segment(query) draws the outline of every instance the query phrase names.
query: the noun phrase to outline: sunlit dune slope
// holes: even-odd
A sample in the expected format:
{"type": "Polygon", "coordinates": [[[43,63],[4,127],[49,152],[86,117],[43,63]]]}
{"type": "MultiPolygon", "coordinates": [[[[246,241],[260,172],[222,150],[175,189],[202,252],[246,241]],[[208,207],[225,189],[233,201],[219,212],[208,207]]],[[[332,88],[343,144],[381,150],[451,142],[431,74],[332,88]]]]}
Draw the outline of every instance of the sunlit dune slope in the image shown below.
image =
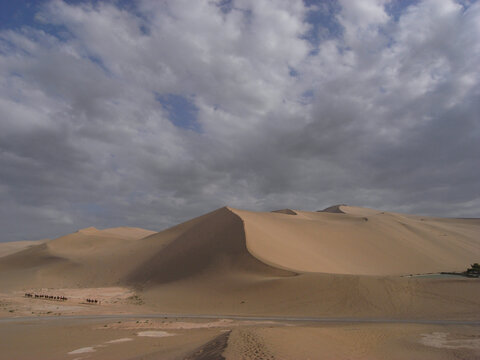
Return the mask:
{"type": "Polygon", "coordinates": [[[243,221],[245,227],[247,248],[255,257],[272,266],[299,272],[314,272],[361,275],[391,275],[463,270],[470,263],[478,260],[480,256],[480,219],[449,219],[425,217],[384,212],[371,209],[346,206],[330,207],[325,212],[308,212],[295,210],[296,216],[280,213],[233,210],[243,221]]]}
{"type": "Polygon", "coordinates": [[[116,284],[132,268],[127,258],[133,253],[139,253],[138,258],[145,254],[137,250],[136,241],[154,233],[153,231],[136,228],[122,227],[102,230],[91,228],[83,229],[71,234],[52,240],[28,247],[21,251],[0,258],[0,271],[2,275],[0,279],[0,285],[5,288],[22,286],[49,287],[68,287],[99,286],[109,284],[116,284]]]}
{"type": "Polygon", "coordinates": [[[124,247],[131,247],[132,241],[144,238],[156,232],[139,228],[122,227],[99,230],[93,227],[83,229],[71,234],[52,240],[47,243],[48,248],[52,253],[70,258],[83,257],[97,257],[106,255],[120,250],[124,247]]]}

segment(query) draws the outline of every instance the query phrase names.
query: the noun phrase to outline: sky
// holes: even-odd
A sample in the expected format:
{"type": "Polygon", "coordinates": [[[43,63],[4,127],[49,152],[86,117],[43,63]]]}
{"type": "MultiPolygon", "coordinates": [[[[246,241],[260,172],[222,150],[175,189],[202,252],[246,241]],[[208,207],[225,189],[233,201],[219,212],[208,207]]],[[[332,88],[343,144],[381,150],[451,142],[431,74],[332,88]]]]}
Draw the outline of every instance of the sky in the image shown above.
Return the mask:
{"type": "Polygon", "coordinates": [[[458,217],[480,217],[480,2],[445,0],[337,0],[314,1],[266,0],[1,1],[0,9],[0,241],[32,240],[57,237],[85,227],[137,226],[158,231],[223,206],[260,211],[289,208],[315,211],[337,203],[424,215],[458,217]]]}

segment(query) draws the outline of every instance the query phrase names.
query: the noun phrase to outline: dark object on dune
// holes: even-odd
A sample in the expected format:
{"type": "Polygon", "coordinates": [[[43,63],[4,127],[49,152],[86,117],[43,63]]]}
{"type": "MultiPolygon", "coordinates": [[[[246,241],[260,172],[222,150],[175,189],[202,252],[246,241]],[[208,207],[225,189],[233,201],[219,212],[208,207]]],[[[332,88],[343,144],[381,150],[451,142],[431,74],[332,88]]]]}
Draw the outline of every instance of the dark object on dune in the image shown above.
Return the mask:
{"type": "Polygon", "coordinates": [[[480,275],[480,264],[478,263],[473,263],[470,268],[466,270],[466,275],[470,277],[479,277],[480,275]]]}
{"type": "Polygon", "coordinates": [[[288,209],[284,209],[276,210],[272,211],[272,213],[280,213],[288,215],[297,215],[297,213],[296,212],[292,210],[287,208],[288,209]]]}
{"type": "Polygon", "coordinates": [[[346,206],[346,204],[340,204],[332,206],[326,208],[322,210],[318,210],[317,212],[324,212],[333,213],[337,213],[346,214],[340,208],[340,206],[346,206]]]}

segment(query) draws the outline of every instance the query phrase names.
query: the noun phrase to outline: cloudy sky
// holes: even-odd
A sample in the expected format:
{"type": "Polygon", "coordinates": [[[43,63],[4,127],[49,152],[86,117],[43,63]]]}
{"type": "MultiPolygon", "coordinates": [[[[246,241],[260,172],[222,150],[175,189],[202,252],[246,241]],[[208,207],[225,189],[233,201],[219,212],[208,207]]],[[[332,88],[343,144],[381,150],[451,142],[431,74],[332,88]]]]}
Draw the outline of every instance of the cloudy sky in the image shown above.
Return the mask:
{"type": "Polygon", "coordinates": [[[0,241],[29,240],[58,236],[85,227],[136,226],[159,230],[225,205],[254,211],[287,208],[314,210],[340,203],[428,215],[480,217],[480,1],[428,0],[297,1],[285,0],[214,0],[54,1],[2,1],[0,10],[0,241]]]}

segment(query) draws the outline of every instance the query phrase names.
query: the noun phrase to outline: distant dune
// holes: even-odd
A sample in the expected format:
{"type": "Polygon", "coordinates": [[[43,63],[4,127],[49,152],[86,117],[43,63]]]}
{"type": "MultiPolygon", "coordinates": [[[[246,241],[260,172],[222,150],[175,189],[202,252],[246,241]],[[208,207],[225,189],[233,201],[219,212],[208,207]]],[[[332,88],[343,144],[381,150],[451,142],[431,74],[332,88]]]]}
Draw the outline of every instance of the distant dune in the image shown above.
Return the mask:
{"type": "Polygon", "coordinates": [[[49,288],[127,286],[142,292],[146,302],[165,311],[222,313],[331,315],[336,314],[395,314],[410,312],[440,314],[478,309],[479,303],[469,299],[479,299],[480,291],[475,281],[458,280],[445,282],[402,278],[398,275],[464,270],[470,263],[480,261],[480,219],[448,219],[417,216],[339,205],[320,212],[310,212],[288,209],[271,212],[252,212],[225,207],[158,233],[142,229],[125,227],[101,230],[89,228],[0,257],[0,289],[9,290],[45,287],[49,288]]]}
{"type": "Polygon", "coordinates": [[[124,227],[101,230],[91,227],[76,232],[56,239],[43,242],[38,245],[31,246],[4,257],[0,258],[0,272],[5,275],[0,278],[0,285],[5,288],[46,287],[79,287],[100,286],[117,283],[122,275],[130,269],[128,257],[133,253],[137,253],[135,241],[155,233],[148,230],[124,227]]]}
{"type": "Polygon", "coordinates": [[[2,257],[21,251],[26,249],[32,246],[39,245],[49,240],[50,239],[41,239],[43,240],[27,241],[3,242],[2,244],[0,241],[0,257],[2,257]]]}

